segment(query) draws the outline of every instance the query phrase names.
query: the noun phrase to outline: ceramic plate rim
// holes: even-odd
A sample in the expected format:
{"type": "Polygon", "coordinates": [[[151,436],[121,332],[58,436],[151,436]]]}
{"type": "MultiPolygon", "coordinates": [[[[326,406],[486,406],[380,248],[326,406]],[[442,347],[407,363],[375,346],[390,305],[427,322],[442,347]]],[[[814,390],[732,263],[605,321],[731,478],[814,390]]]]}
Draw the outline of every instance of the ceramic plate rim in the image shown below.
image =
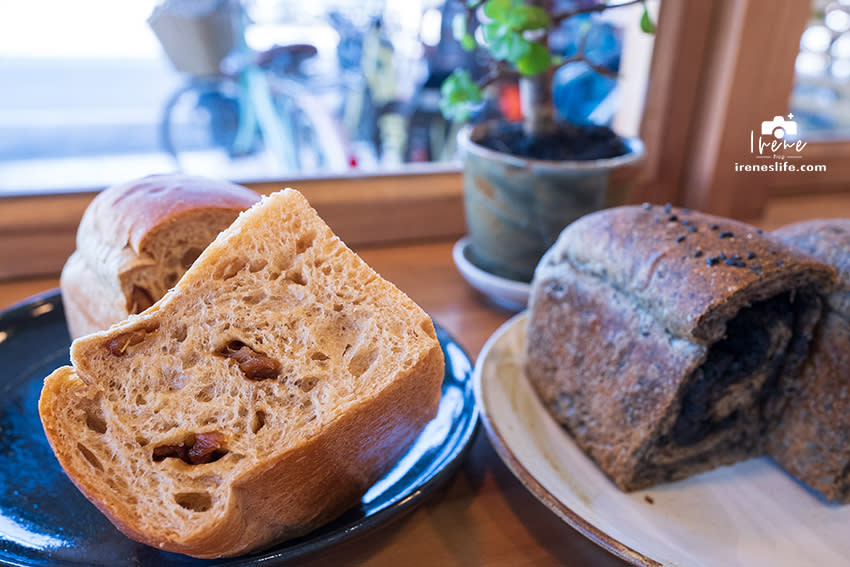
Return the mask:
{"type": "MultiPolygon", "coordinates": [[[[296,541],[292,546],[277,547],[244,556],[205,561],[197,559],[198,564],[240,566],[274,564],[279,561],[290,561],[308,557],[313,553],[366,534],[392,520],[399,520],[411,512],[448,480],[458,470],[469,451],[480,426],[480,411],[474,401],[474,391],[470,392],[473,366],[472,359],[450,332],[434,321],[442,350],[450,346],[457,349],[467,367],[453,370],[451,377],[464,386],[462,399],[455,403],[464,409],[452,419],[453,426],[440,445],[441,451],[428,462],[437,467],[423,482],[413,485],[384,507],[366,516],[352,520],[323,533],[321,529],[314,539],[308,534],[296,541]]],[[[38,316],[30,312],[32,307],[40,303],[51,303],[58,306],[65,320],[59,287],[32,295],[0,310],[0,326],[9,327],[26,323],[38,316]]],[[[36,557],[36,553],[24,556],[4,551],[0,563],[18,566],[42,565],[36,557]]],[[[3,379],[0,383],[11,384],[27,383],[35,379],[30,376],[16,376],[3,379]]],[[[446,360],[447,371],[451,362],[446,360]]],[[[85,565],[74,561],[73,565],[85,565]]]]}
{"type": "Polygon", "coordinates": [[[621,543],[587,520],[563,503],[543,486],[538,480],[512,452],[484,400],[483,382],[483,364],[488,354],[503,335],[514,326],[523,323],[528,315],[526,310],[515,315],[501,325],[487,340],[481,350],[475,365],[472,378],[474,395],[479,411],[479,417],[483,427],[502,460],[516,477],[535,497],[560,518],[590,540],[628,563],[637,567],[664,567],[662,564],[621,543]]]}
{"type": "Polygon", "coordinates": [[[562,435],[561,426],[547,413],[521,369],[527,310],[506,321],[488,339],[477,358],[472,380],[483,428],[508,468],[533,495],[567,524],[598,545],[633,566],[680,567],[684,565],[773,566],[831,565],[849,555],[850,540],[843,537],[850,513],[850,507],[825,502],[765,456],[722,467],[683,480],[629,493],[621,492],[566,434],[562,435]]]}
{"type": "Polygon", "coordinates": [[[467,235],[462,237],[453,245],[452,252],[453,261],[463,277],[470,285],[503,307],[516,311],[525,309],[530,291],[530,283],[503,278],[483,270],[468,259],[465,252],[471,242],[471,238],[467,235]]]}

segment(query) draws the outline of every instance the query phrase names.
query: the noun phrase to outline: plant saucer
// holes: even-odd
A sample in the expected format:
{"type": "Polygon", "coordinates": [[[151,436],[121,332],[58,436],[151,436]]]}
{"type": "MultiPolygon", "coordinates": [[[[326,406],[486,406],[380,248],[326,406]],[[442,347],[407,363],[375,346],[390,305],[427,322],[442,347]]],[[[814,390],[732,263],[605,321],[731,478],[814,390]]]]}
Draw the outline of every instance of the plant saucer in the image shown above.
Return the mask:
{"type": "Polygon", "coordinates": [[[530,283],[512,280],[495,275],[480,268],[473,262],[469,251],[470,241],[469,236],[465,236],[455,243],[452,253],[454,262],[463,277],[469,285],[480,292],[495,304],[503,308],[513,311],[523,311],[527,305],[530,287],[530,283]]]}

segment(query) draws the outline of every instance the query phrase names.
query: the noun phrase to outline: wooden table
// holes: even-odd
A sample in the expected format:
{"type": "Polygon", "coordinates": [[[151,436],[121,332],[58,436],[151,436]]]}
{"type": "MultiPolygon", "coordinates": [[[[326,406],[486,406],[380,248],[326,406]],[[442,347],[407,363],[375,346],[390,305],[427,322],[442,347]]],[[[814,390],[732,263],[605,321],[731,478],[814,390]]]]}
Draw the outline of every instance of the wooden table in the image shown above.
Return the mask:
{"type": "MultiPolygon", "coordinates": [[[[624,563],[565,524],[532,496],[509,471],[494,451],[483,430],[479,431],[466,460],[455,475],[413,512],[369,533],[312,556],[306,564],[310,567],[352,565],[397,567],[402,566],[505,566],[624,567],[624,563]]],[[[490,304],[464,282],[451,261],[451,241],[435,241],[415,244],[358,249],[359,254],[383,276],[396,284],[431,314],[435,321],[448,330],[474,360],[489,335],[513,314],[490,304]]],[[[767,229],[798,219],[820,216],[850,216],[850,196],[815,196],[779,200],[769,204],[766,216],[756,223],[767,229]]],[[[0,282],[0,308],[31,295],[58,286],[56,277],[0,282]]]]}
{"type": "MultiPolygon", "coordinates": [[[[540,503],[517,481],[493,450],[484,431],[480,429],[467,457],[457,473],[440,489],[431,495],[414,511],[362,536],[311,556],[307,564],[311,567],[353,565],[397,567],[422,565],[433,566],[577,566],[620,567],[624,564],[565,524],[540,503]]],[[[435,321],[449,331],[474,360],[489,335],[513,314],[490,304],[467,285],[458,273],[451,259],[452,242],[441,241],[409,245],[359,249],[359,254],[378,272],[397,285],[431,314],[435,321]]],[[[0,308],[29,296],[59,286],[57,277],[0,282],[0,308]]]]}

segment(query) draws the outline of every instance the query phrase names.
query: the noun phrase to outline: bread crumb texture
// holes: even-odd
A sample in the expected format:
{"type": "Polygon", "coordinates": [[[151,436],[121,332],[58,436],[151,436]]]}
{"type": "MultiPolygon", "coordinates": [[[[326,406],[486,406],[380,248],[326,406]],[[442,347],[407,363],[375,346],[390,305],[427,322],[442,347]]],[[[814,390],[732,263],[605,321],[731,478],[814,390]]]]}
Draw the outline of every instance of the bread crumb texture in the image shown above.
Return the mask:
{"type": "Polygon", "coordinates": [[[360,495],[348,493],[328,510],[300,510],[300,504],[315,496],[257,493],[286,486],[285,475],[311,486],[310,475],[322,476],[314,488],[336,483],[364,490],[391,465],[436,411],[444,364],[431,319],[410,298],[380,277],[338,239],[297,191],[285,190],[267,197],[242,215],[207,248],[173,290],[151,309],[108,330],[78,339],[71,348],[76,374],[66,367],[47,378],[39,407],[46,430],[59,460],[79,487],[129,535],[155,545],[201,556],[227,555],[268,544],[251,540],[253,529],[261,540],[277,539],[304,531],[353,504],[360,495]],[[349,445],[372,441],[376,446],[346,448],[359,456],[351,468],[334,463],[337,470],[304,471],[299,462],[311,462],[299,452],[306,447],[320,456],[322,443],[333,447],[341,424],[352,429],[349,445]],[[219,542],[208,541],[223,525],[236,534],[218,534],[219,542]],[[395,391],[417,399],[398,400],[390,395],[395,391]],[[380,412],[367,409],[370,404],[381,404],[380,412]],[[357,415],[378,416],[364,422],[357,415]],[[242,498],[242,489],[255,491],[242,498]]]}

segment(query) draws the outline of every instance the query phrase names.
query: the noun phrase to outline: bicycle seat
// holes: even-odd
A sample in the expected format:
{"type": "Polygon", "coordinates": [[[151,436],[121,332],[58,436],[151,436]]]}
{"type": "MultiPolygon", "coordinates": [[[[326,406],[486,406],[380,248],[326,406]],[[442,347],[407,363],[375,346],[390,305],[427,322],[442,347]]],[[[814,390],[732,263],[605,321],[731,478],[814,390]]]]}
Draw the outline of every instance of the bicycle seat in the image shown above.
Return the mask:
{"type": "Polygon", "coordinates": [[[297,74],[301,72],[301,65],[305,62],[318,54],[318,50],[314,45],[308,44],[290,44],[288,45],[276,46],[258,53],[255,60],[257,66],[285,74],[297,74]]]}

